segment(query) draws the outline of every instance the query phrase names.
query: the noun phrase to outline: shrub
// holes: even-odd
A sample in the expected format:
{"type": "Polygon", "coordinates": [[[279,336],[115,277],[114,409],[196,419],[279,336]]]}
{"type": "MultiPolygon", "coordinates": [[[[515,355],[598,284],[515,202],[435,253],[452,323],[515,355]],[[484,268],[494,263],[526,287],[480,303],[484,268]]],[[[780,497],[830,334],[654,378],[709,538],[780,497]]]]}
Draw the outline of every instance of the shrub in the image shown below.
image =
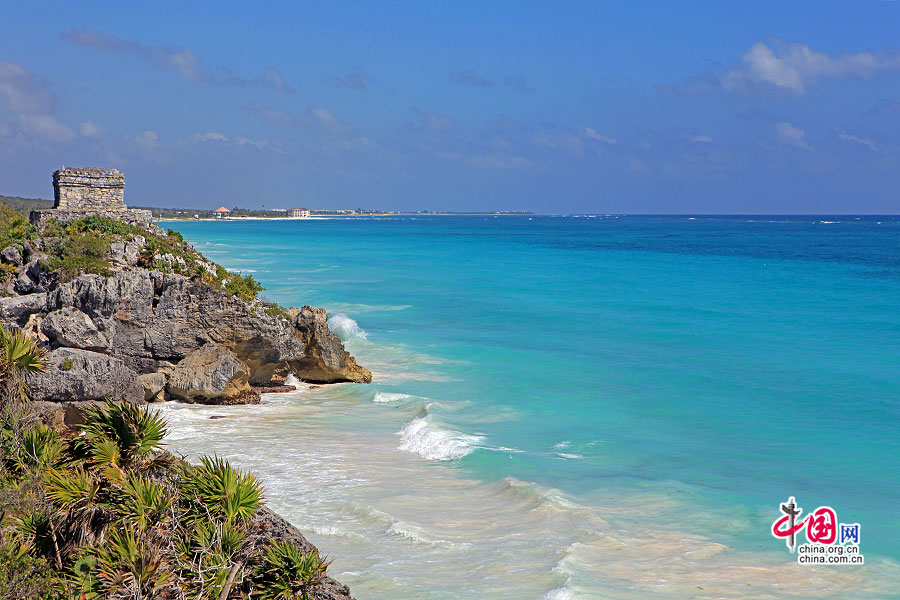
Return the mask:
{"type": "Polygon", "coordinates": [[[74,365],[74,360],[70,358],[69,359],[65,359],[61,362],[60,367],[60,369],[64,371],[68,371],[72,369],[74,365]]]}
{"type": "Polygon", "coordinates": [[[265,289],[262,285],[253,278],[252,274],[248,274],[243,276],[239,273],[228,273],[224,279],[224,286],[225,290],[229,295],[238,297],[246,301],[250,301],[256,298],[259,292],[265,289]]]}
{"type": "Polygon", "coordinates": [[[309,600],[311,592],[322,583],[329,563],[321,559],[315,550],[305,554],[294,545],[286,542],[274,541],[266,549],[261,562],[257,567],[254,579],[254,591],[253,596],[262,600],[309,600]]]}
{"type": "Polygon", "coordinates": [[[50,247],[51,259],[48,266],[52,270],[59,271],[61,281],[68,281],[76,277],[83,272],[109,276],[111,272],[108,260],[109,248],[109,242],[93,233],[80,233],[64,239],[50,247]]]}
{"type": "Polygon", "coordinates": [[[22,244],[24,241],[33,239],[38,236],[36,231],[22,214],[10,207],[4,204],[0,204],[0,249],[6,248],[7,246],[15,244],[22,244]]]}

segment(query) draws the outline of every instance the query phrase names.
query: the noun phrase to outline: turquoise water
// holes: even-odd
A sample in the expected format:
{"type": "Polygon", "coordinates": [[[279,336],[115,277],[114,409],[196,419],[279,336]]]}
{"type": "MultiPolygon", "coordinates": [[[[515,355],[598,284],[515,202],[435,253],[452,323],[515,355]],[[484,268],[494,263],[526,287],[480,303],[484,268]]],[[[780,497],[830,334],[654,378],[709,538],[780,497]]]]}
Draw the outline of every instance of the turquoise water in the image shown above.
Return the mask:
{"type": "Polygon", "coordinates": [[[204,419],[217,408],[168,406],[176,448],[190,454],[218,451],[269,476],[270,503],[313,531],[309,537],[337,558],[333,569],[360,599],[388,597],[473,597],[547,598],[744,596],[843,597],[850,589],[888,597],[881,584],[897,578],[900,555],[900,435],[900,219],[889,217],[483,217],[417,216],[288,221],[169,222],[204,254],[231,269],[250,272],[268,288],[263,296],[284,305],[327,307],[333,327],[359,361],[375,372],[374,384],[312,389],[271,398],[262,413],[228,408],[233,421],[204,419]],[[829,504],[842,522],[860,522],[867,567],[800,567],[768,530],[789,495],[807,511],[829,504]],[[478,556],[522,556],[504,536],[544,541],[547,552],[508,570],[499,559],[489,575],[466,561],[478,556]],[[497,528],[486,538],[464,530],[477,511],[501,511],[509,501],[509,522],[488,518],[497,528]],[[702,549],[695,562],[654,574],[656,561],[702,549]],[[246,450],[257,442],[286,455],[277,469],[246,450]],[[552,500],[569,521],[527,520],[552,500]],[[333,439],[343,440],[311,471],[299,466],[333,439]],[[470,570],[464,582],[448,582],[435,562],[470,570]],[[362,539],[382,534],[398,547],[358,550],[362,539]],[[734,568],[763,570],[750,593],[734,568]],[[330,513],[298,498],[300,489],[322,498],[330,513]],[[432,516],[421,509],[431,495],[442,500],[432,516]],[[371,465],[362,473],[348,474],[354,460],[371,465]],[[388,516],[357,518],[355,509],[388,516]],[[507,497],[528,488],[536,498],[507,497]]]}

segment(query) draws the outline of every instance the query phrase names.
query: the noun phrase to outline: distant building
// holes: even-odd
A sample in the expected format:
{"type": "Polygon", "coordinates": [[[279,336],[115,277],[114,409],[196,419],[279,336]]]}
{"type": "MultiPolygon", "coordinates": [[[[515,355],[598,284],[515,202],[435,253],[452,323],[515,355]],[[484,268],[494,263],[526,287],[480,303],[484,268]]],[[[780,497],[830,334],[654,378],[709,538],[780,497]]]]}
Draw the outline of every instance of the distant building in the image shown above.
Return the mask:
{"type": "Polygon", "coordinates": [[[289,208],[287,211],[287,216],[290,218],[310,218],[310,210],[306,208],[289,208]]]}
{"type": "Polygon", "coordinates": [[[220,207],[214,211],[214,213],[217,218],[221,218],[225,217],[229,215],[231,211],[222,205],[221,207],[220,207]]]}

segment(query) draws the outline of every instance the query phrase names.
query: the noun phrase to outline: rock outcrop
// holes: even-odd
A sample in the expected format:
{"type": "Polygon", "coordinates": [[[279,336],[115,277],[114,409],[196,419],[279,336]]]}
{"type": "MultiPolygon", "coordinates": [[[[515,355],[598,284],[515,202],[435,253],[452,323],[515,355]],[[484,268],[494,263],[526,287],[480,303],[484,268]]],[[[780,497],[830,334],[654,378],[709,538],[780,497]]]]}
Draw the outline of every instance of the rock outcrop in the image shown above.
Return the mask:
{"type": "MultiPolygon", "coordinates": [[[[299,530],[266,506],[258,508],[253,520],[255,524],[264,534],[257,537],[251,541],[261,549],[270,540],[289,542],[295,545],[305,554],[318,549],[306,539],[299,530]]],[[[331,578],[326,576],[321,585],[315,589],[311,596],[315,600],[353,600],[348,587],[331,578]]]]}
{"type": "Polygon", "coordinates": [[[249,387],[249,368],[231,351],[215,344],[210,343],[192,352],[176,365],[168,380],[168,393],[174,397],[185,401],[209,404],[236,404],[257,403],[260,396],[249,387]]]}
{"type": "MultiPolygon", "coordinates": [[[[24,329],[53,349],[75,349],[86,353],[66,356],[102,381],[129,378],[128,394],[116,389],[117,396],[152,401],[173,397],[189,401],[227,403],[258,401],[258,396],[250,387],[282,386],[289,373],[312,383],[369,382],[372,375],[347,353],[338,337],[329,331],[326,311],[306,306],[285,311],[256,300],[249,303],[214,286],[179,275],[136,267],[140,246],[134,239],[114,246],[112,259],[119,264],[110,276],[83,275],[61,284],[56,273],[42,268],[44,240],[37,240],[25,249],[29,261],[19,266],[6,293],[23,293],[0,299],[0,322],[24,329]],[[217,348],[217,357],[230,356],[234,359],[198,361],[208,353],[193,354],[206,347],[217,348]],[[178,364],[180,380],[175,386],[171,380],[178,364]],[[183,379],[189,365],[191,370],[190,381],[183,379]],[[99,355],[116,361],[99,361],[99,355]],[[230,369],[226,382],[221,378],[230,369]]],[[[61,376],[55,384],[39,383],[36,389],[40,398],[67,401],[102,399],[111,388],[91,384],[81,376],[83,369],[76,367],[74,372],[61,376]]]]}
{"type": "Polygon", "coordinates": [[[50,366],[44,374],[29,375],[28,380],[29,390],[33,400],[37,402],[67,402],[110,399],[115,400],[127,400],[134,403],[144,403],[144,390],[138,380],[138,374],[126,366],[122,360],[101,353],[71,348],[58,348],[48,355],[50,366]]]}
{"type": "MultiPolygon", "coordinates": [[[[45,310],[52,323],[40,329],[52,345],[93,349],[102,343],[101,335],[109,342],[108,353],[119,358],[138,373],[153,373],[166,364],[176,364],[193,351],[210,342],[231,350],[248,366],[250,385],[281,385],[288,374],[293,373],[301,379],[314,382],[370,381],[372,376],[345,351],[339,339],[328,331],[326,311],[309,307],[293,311],[287,316],[266,314],[264,306],[250,304],[201,282],[193,281],[179,275],[135,269],[115,271],[109,279],[98,275],[84,275],[59,286],[47,295],[45,310]],[[87,337],[68,336],[56,326],[63,321],[78,324],[87,337]],[[80,310],[88,319],[74,316],[70,309],[80,310]],[[59,310],[62,315],[50,317],[59,310]]],[[[22,319],[38,299],[24,306],[18,304],[8,311],[22,319]]],[[[0,301],[0,314],[5,310],[6,301],[0,301]]]]}

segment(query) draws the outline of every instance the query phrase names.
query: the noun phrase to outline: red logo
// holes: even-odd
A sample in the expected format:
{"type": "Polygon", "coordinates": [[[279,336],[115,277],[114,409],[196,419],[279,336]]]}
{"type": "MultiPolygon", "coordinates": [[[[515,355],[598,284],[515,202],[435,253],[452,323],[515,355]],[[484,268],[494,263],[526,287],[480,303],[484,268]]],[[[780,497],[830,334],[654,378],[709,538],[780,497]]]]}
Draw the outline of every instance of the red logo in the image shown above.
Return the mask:
{"type": "Polygon", "coordinates": [[[837,535],[837,520],[835,511],[831,507],[821,506],[801,520],[796,521],[803,509],[797,507],[794,497],[790,497],[788,501],[780,505],[781,512],[785,514],[772,524],[772,534],[777,538],[786,538],[786,544],[790,551],[794,551],[796,544],[795,534],[806,527],[806,536],[809,542],[829,545],[835,542],[837,535]]]}

